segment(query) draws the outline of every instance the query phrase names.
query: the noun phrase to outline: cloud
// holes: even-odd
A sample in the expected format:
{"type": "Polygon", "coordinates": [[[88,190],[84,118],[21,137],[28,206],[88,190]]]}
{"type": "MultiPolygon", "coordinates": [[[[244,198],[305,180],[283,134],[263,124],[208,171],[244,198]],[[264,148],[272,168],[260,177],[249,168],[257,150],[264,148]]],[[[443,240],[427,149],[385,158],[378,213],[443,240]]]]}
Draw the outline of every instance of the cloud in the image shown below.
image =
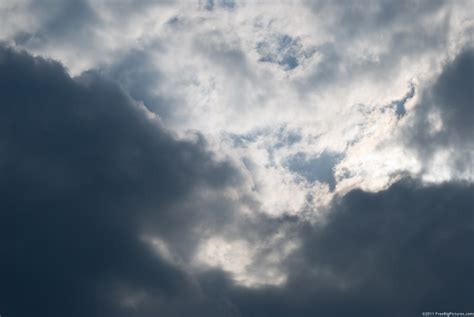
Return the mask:
{"type": "Polygon", "coordinates": [[[473,179],[473,162],[474,144],[471,136],[474,134],[474,129],[472,125],[474,118],[472,83],[474,82],[474,51],[467,46],[453,61],[446,63],[440,75],[429,85],[415,109],[408,126],[404,133],[407,144],[412,148],[426,165],[427,173],[431,174],[430,178],[434,179],[438,177],[461,178],[473,179]],[[440,165],[449,174],[443,176],[444,171],[436,172],[440,165]]]}
{"type": "Polygon", "coordinates": [[[356,311],[369,316],[384,314],[411,316],[427,310],[456,311],[469,309],[474,259],[469,251],[473,241],[472,184],[456,183],[426,186],[415,180],[405,179],[378,193],[353,190],[333,202],[324,222],[312,223],[298,217],[245,217],[232,209],[236,201],[226,199],[222,188],[239,186],[240,175],[230,163],[216,161],[201,139],[195,142],[178,140],[162,128],[156,118],[112,83],[91,72],[71,79],[60,64],[2,47],[0,85],[2,92],[2,147],[1,215],[2,283],[0,289],[2,313],[20,316],[35,314],[54,316],[152,315],[177,316],[191,313],[197,316],[302,316],[318,314],[333,316],[356,311]],[[196,261],[203,266],[196,271],[185,261],[196,261]],[[200,196],[203,188],[209,188],[207,196],[200,196]],[[213,191],[218,199],[208,200],[213,191]]]}
{"type": "Polygon", "coordinates": [[[426,187],[413,180],[405,179],[378,193],[370,193],[359,190],[351,191],[334,205],[330,216],[324,225],[297,224],[293,230],[298,230],[303,246],[293,253],[286,263],[290,274],[285,286],[254,289],[236,288],[231,286],[224,276],[215,272],[212,284],[209,275],[201,276],[203,288],[213,290],[228,300],[240,316],[340,316],[348,313],[357,316],[417,316],[426,311],[450,311],[465,312],[469,311],[474,290],[472,285],[474,257],[469,252],[474,229],[472,185],[452,183],[426,187]]]}
{"type": "Polygon", "coordinates": [[[417,316],[423,311],[469,310],[473,261],[468,248],[472,241],[472,167],[474,149],[472,139],[473,25],[472,1],[360,1],[352,3],[325,1],[299,1],[267,3],[236,1],[207,1],[185,2],[113,0],[42,1],[0,1],[0,82],[0,314],[16,316],[134,316],[339,316],[343,314],[417,316]]]}
{"type": "Polygon", "coordinates": [[[2,314],[20,316],[79,316],[128,315],[127,311],[122,309],[118,292],[123,288],[127,298],[129,289],[165,297],[199,292],[186,272],[153,254],[140,239],[144,226],[155,219],[154,232],[168,239],[170,231],[185,241],[189,227],[198,223],[199,211],[194,209],[192,216],[172,207],[198,188],[224,188],[238,183],[238,173],[229,162],[217,162],[206,148],[202,137],[195,142],[178,140],[160,126],[159,121],[141,105],[130,98],[114,84],[93,73],[88,73],[76,78],[70,78],[58,62],[34,57],[2,46],[0,53],[0,88],[2,95],[0,141],[2,156],[0,167],[2,178],[0,182],[1,200],[1,246],[2,250],[0,300],[2,314]]]}

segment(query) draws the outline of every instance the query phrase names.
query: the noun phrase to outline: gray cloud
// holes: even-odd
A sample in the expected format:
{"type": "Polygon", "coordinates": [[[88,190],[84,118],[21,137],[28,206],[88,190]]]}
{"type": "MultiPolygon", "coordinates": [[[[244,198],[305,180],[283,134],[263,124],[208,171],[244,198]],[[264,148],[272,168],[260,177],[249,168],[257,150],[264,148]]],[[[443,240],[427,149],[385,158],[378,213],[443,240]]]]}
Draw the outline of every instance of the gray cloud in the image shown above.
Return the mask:
{"type": "Polygon", "coordinates": [[[189,298],[196,298],[200,293],[187,274],[151,253],[139,239],[144,223],[157,219],[153,229],[166,238],[166,232],[183,233],[180,238],[185,241],[188,228],[202,217],[196,209],[190,216],[172,207],[198,187],[222,188],[238,181],[238,174],[228,163],[215,161],[205,149],[202,137],[197,143],[176,140],[166,132],[116,86],[93,73],[87,73],[78,78],[70,78],[60,64],[1,47],[0,56],[1,123],[0,136],[1,159],[0,203],[1,267],[0,308],[3,314],[15,316],[93,316],[130,315],[117,304],[114,292],[121,287],[136,289],[157,295],[164,300],[169,296],[181,296],[190,292],[189,298]]]}
{"type": "Polygon", "coordinates": [[[161,76],[160,72],[153,64],[149,51],[158,47],[148,47],[141,49],[132,50],[126,53],[123,57],[119,58],[110,65],[103,65],[100,71],[101,75],[120,84],[123,89],[135,99],[143,102],[150,111],[157,113],[164,122],[171,120],[173,113],[173,108],[177,106],[177,101],[171,98],[167,98],[156,93],[153,90],[160,86],[161,76]]]}
{"type": "Polygon", "coordinates": [[[27,47],[39,47],[53,43],[65,45],[67,43],[75,43],[77,42],[84,43],[84,48],[90,48],[94,38],[94,29],[100,22],[99,18],[87,1],[83,0],[64,1],[58,0],[48,0],[40,3],[35,1],[29,3],[26,7],[26,11],[33,13],[38,25],[36,29],[21,32],[14,37],[15,43],[27,47]]]}
{"type": "Polygon", "coordinates": [[[377,1],[367,0],[354,2],[321,0],[304,2],[316,17],[324,17],[321,27],[335,38],[313,48],[316,54],[320,56],[321,63],[298,83],[303,91],[313,88],[322,91],[331,84],[336,84],[348,83],[360,76],[369,76],[376,80],[391,80],[402,68],[403,59],[416,57],[446,46],[450,30],[449,19],[449,4],[445,1],[401,1],[391,0],[377,1]],[[363,43],[371,43],[360,56],[354,55],[358,47],[366,45],[363,43]],[[385,48],[374,54],[378,58],[372,58],[370,51],[380,46],[385,48]],[[443,19],[434,18],[438,14],[443,14],[443,19]],[[431,22],[426,24],[428,18],[431,22]]]}
{"type": "Polygon", "coordinates": [[[466,48],[451,62],[446,64],[441,74],[431,86],[426,89],[414,113],[409,130],[405,132],[406,141],[421,157],[425,162],[429,162],[435,153],[441,150],[450,150],[452,159],[452,167],[456,170],[472,169],[474,148],[473,138],[474,132],[473,124],[474,120],[474,95],[472,87],[474,82],[474,50],[466,48]],[[435,117],[440,123],[433,122],[435,117]],[[433,126],[440,124],[438,129],[433,126]]]}
{"type": "MultiPolygon", "coordinates": [[[[306,225],[294,221],[292,230],[299,233],[304,245],[286,261],[290,275],[288,283],[283,287],[271,287],[259,289],[236,288],[223,273],[211,272],[200,277],[204,289],[209,293],[224,297],[241,316],[340,316],[346,314],[357,316],[418,316],[424,311],[450,311],[465,312],[470,310],[474,288],[472,284],[474,258],[469,250],[473,241],[474,221],[472,210],[474,203],[472,185],[454,183],[428,187],[424,187],[415,181],[407,179],[395,184],[387,190],[375,194],[356,190],[349,193],[333,206],[333,212],[325,225],[306,225]]],[[[288,224],[292,219],[285,219],[288,224]]]]}

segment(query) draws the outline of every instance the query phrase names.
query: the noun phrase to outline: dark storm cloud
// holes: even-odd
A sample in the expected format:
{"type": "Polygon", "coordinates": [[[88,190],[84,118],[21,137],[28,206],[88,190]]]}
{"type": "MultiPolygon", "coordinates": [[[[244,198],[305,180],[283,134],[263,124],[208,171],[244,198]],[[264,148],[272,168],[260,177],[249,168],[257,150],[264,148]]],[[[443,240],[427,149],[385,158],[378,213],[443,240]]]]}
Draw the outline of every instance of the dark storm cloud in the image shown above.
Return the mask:
{"type": "Polygon", "coordinates": [[[203,289],[207,292],[226,297],[240,316],[395,316],[420,316],[423,311],[448,311],[471,312],[474,299],[474,255],[470,250],[474,240],[474,198],[472,185],[460,184],[445,184],[426,188],[412,180],[404,180],[379,193],[369,193],[358,190],[350,192],[332,207],[332,213],[325,225],[295,225],[294,230],[299,232],[303,245],[301,249],[293,254],[287,262],[289,281],[284,287],[271,287],[259,289],[235,288],[223,273],[213,272],[200,277],[203,289]]]}
{"type": "Polygon", "coordinates": [[[145,111],[113,84],[92,73],[85,74],[78,78],[70,78],[60,64],[1,47],[0,52],[0,88],[1,96],[0,119],[0,253],[0,313],[7,316],[129,316],[131,312],[118,305],[117,290],[124,288],[153,295],[167,304],[166,298],[181,297],[188,298],[189,309],[192,301],[199,302],[199,291],[187,274],[151,253],[139,238],[142,222],[158,219],[155,228],[159,234],[162,227],[177,234],[183,232],[182,238],[186,241],[185,233],[199,215],[199,210],[193,210],[193,215],[186,215],[173,208],[173,204],[186,198],[197,187],[221,188],[238,181],[236,171],[227,163],[216,162],[205,148],[201,137],[197,142],[177,141],[146,115],[145,111]]]}
{"type": "Polygon", "coordinates": [[[431,87],[425,91],[415,111],[410,128],[405,134],[407,141],[417,152],[423,160],[430,161],[431,157],[439,150],[449,150],[453,159],[452,166],[457,170],[464,170],[468,168],[472,171],[474,144],[474,88],[474,50],[466,47],[453,61],[446,64],[442,72],[431,87]],[[434,128],[436,119],[440,121],[442,128],[438,130],[434,128]]]}
{"type": "MultiPolygon", "coordinates": [[[[377,311],[386,316],[414,316],[423,311],[467,311],[473,299],[474,257],[468,250],[473,241],[474,225],[474,202],[472,185],[449,184],[425,188],[413,181],[406,180],[398,183],[385,191],[372,194],[357,190],[349,193],[336,205],[327,225],[320,230],[308,229],[305,233],[304,257],[308,268],[318,268],[313,274],[332,286],[334,291],[350,303],[341,310],[365,312],[375,315],[377,311]]],[[[295,279],[298,283],[303,281],[303,275],[295,279]]]]}

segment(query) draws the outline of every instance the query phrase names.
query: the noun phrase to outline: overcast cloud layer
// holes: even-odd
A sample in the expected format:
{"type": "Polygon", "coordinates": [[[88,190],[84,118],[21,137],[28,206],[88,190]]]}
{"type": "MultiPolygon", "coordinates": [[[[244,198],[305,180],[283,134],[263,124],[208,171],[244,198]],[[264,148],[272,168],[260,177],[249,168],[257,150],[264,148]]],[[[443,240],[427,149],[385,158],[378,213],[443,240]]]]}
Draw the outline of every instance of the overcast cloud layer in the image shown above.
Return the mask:
{"type": "Polygon", "coordinates": [[[230,0],[171,2],[164,1],[8,0],[0,2],[0,315],[20,317],[221,316],[421,316],[422,312],[474,312],[474,172],[474,3],[470,1],[307,1],[243,2],[230,0]]]}

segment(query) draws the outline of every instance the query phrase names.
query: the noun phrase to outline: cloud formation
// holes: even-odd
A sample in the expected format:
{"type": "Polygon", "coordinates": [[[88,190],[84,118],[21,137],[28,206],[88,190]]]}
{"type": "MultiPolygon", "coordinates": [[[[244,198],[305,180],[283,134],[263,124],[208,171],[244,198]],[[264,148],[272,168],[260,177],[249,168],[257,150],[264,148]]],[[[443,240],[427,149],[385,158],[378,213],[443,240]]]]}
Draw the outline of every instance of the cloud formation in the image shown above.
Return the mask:
{"type": "Polygon", "coordinates": [[[474,94],[472,88],[474,80],[474,50],[466,47],[451,63],[447,64],[440,75],[429,89],[426,89],[420,103],[416,108],[410,127],[406,132],[407,141],[417,152],[425,163],[426,161],[429,168],[444,168],[444,178],[464,177],[472,179],[474,162],[474,146],[472,137],[474,130],[472,123],[474,119],[474,94]]]}
{"type": "Polygon", "coordinates": [[[186,241],[187,231],[204,217],[196,208],[191,214],[172,207],[198,188],[224,188],[238,182],[238,172],[228,163],[215,161],[199,137],[196,142],[178,140],[162,128],[156,118],[142,105],[131,99],[114,84],[93,73],[87,73],[72,79],[58,62],[32,57],[26,53],[2,47],[0,54],[0,88],[2,92],[1,165],[1,217],[2,283],[0,299],[2,314],[25,316],[36,314],[43,316],[87,316],[119,315],[121,291],[126,298],[129,287],[165,297],[197,291],[187,275],[149,250],[140,238],[147,222],[156,220],[153,227],[163,238],[172,240],[175,235],[192,246],[191,240],[186,241]]]}
{"type": "Polygon", "coordinates": [[[474,54],[472,2],[468,1],[294,1],[268,4],[239,1],[156,2],[152,1],[23,1],[0,2],[0,315],[5,316],[315,316],[419,316],[424,311],[468,312],[473,301],[474,259],[470,251],[474,234],[473,113],[474,54]]]}

